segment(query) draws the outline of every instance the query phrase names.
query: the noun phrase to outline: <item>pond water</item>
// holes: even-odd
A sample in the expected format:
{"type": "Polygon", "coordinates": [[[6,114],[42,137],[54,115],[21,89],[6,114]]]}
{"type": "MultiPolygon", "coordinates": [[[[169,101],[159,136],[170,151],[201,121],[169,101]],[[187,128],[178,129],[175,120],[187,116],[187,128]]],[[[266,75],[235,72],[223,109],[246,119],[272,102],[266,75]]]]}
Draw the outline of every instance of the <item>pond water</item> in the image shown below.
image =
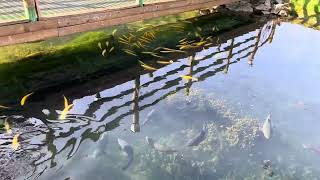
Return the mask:
{"type": "MultiPolygon", "coordinates": [[[[320,179],[320,135],[319,131],[320,121],[320,99],[319,95],[320,63],[317,59],[320,47],[320,32],[298,25],[273,20],[266,23],[238,33],[221,44],[201,49],[188,58],[179,59],[155,71],[128,78],[124,81],[114,82],[106,88],[95,87],[92,82],[67,90],[76,94],[85,90],[87,95],[72,100],[73,105],[65,118],[59,120],[55,109],[41,105],[42,112],[20,116],[17,112],[9,117],[2,115],[0,120],[9,124],[11,133],[2,130],[0,134],[2,177],[11,171],[15,173],[14,178],[21,179],[81,179],[140,180],[187,179],[192,180],[215,179],[320,179]],[[19,148],[12,152],[12,138],[19,133],[19,148]],[[270,114],[271,132],[269,138],[265,121],[270,114]]],[[[63,105],[63,90],[45,95],[61,99],[63,105]]],[[[30,105],[30,109],[39,109],[39,105],[30,105]]],[[[96,80],[103,84],[105,76],[96,80]]]]}

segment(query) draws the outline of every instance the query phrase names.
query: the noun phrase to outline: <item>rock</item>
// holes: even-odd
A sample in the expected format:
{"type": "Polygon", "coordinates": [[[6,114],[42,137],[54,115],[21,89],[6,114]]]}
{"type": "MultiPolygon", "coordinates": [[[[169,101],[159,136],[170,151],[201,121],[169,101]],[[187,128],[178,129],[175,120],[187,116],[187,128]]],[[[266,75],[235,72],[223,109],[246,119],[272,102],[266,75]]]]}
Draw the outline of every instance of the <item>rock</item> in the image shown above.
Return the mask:
{"type": "Polygon", "coordinates": [[[286,4],[278,4],[274,5],[274,10],[273,8],[272,13],[283,17],[287,17],[288,15],[288,11],[289,13],[290,8],[288,3],[284,3],[286,4]]]}
{"type": "Polygon", "coordinates": [[[236,2],[231,4],[226,5],[226,8],[233,11],[240,12],[253,13],[253,8],[251,4],[252,3],[242,1],[238,1],[240,2],[236,2]]]}
{"type": "Polygon", "coordinates": [[[288,11],[286,10],[280,10],[280,12],[278,14],[279,16],[284,17],[288,17],[288,11]]]}
{"type": "Polygon", "coordinates": [[[270,11],[272,9],[272,5],[270,0],[265,0],[265,2],[264,3],[259,5],[255,7],[256,10],[263,11],[270,11]]]}

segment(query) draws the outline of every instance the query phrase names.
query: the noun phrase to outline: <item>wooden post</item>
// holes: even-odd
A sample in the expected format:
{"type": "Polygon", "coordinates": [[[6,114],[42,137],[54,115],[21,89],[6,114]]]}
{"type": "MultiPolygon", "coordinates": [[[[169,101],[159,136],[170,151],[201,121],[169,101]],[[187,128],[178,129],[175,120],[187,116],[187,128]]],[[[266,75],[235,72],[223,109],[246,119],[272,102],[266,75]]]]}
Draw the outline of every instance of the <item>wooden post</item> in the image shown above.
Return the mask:
{"type": "Polygon", "coordinates": [[[23,0],[24,8],[25,12],[25,16],[29,21],[33,22],[38,20],[37,11],[36,4],[34,0],[23,0]]]}

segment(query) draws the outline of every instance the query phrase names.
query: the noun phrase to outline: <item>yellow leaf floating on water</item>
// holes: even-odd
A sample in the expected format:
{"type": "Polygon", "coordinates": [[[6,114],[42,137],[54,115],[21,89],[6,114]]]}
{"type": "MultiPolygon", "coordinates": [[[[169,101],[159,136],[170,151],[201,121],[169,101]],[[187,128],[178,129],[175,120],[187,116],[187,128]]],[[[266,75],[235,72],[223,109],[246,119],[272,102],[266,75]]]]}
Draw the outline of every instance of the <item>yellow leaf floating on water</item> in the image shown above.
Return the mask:
{"type": "Polygon", "coordinates": [[[28,97],[32,95],[33,93],[34,92],[30,93],[26,95],[22,98],[20,104],[21,102],[21,105],[22,107],[25,103],[28,97]]]}
{"type": "Polygon", "coordinates": [[[12,148],[14,151],[18,150],[18,149],[20,146],[20,144],[18,140],[20,134],[16,134],[13,138],[12,143],[12,148]]]}
{"type": "Polygon", "coordinates": [[[198,78],[195,78],[191,76],[185,75],[183,75],[180,77],[187,80],[198,81],[198,78]]]}
{"type": "Polygon", "coordinates": [[[6,118],[4,123],[4,127],[6,131],[7,134],[11,134],[12,133],[12,129],[11,131],[10,126],[8,122],[7,121],[8,118],[6,118]]]}
{"type": "Polygon", "coordinates": [[[59,117],[60,120],[62,120],[66,119],[66,117],[70,110],[73,106],[73,104],[69,104],[67,98],[64,96],[63,95],[64,99],[64,108],[59,117]]]}

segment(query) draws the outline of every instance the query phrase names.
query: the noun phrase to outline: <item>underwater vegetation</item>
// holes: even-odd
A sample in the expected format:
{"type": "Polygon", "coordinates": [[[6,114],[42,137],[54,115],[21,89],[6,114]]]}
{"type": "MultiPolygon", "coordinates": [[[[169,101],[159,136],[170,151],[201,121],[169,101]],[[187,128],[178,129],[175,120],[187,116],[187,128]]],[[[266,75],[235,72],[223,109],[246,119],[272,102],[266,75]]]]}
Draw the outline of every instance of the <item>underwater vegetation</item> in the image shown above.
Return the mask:
{"type": "MultiPolygon", "coordinates": [[[[177,153],[164,153],[143,145],[136,148],[136,160],[132,167],[131,171],[135,174],[132,179],[209,179],[313,179],[317,179],[320,172],[318,168],[313,167],[312,163],[308,164],[305,160],[305,154],[299,150],[295,149],[294,145],[286,143],[286,140],[281,138],[281,132],[276,132],[269,140],[265,138],[259,128],[260,124],[259,120],[252,117],[235,115],[238,113],[230,113],[230,107],[212,96],[197,90],[192,90],[189,97],[182,94],[175,94],[168,98],[167,105],[169,104],[168,109],[179,107],[186,114],[206,111],[206,115],[211,120],[206,120],[206,138],[198,146],[192,147],[183,147],[183,141],[195,136],[198,132],[195,128],[187,128],[177,132],[173,132],[157,140],[164,146],[178,149],[177,153]],[[190,101],[193,108],[180,107],[184,104],[188,104],[190,101]]],[[[193,126],[198,128],[200,122],[196,121],[193,126]]]]}

